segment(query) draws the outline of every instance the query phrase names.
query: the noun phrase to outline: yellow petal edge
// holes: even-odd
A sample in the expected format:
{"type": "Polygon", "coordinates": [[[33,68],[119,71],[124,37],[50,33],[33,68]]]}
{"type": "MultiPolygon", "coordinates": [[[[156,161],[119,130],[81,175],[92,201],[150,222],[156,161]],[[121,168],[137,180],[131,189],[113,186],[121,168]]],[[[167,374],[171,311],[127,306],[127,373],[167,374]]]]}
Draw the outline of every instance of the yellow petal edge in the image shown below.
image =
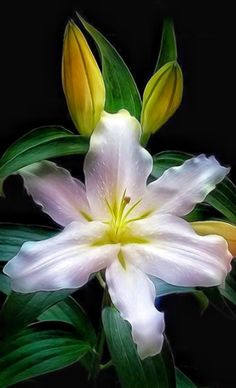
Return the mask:
{"type": "Polygon", "coordinates": [[[196,222],[192,222],[191,224],[193,228],[198,234],[203,235],[214,234],[222,236],[227,242],[228,244],[229,250],[234,257],[236,257],[236,226],[222,221],[198,221],[196,222]]]}

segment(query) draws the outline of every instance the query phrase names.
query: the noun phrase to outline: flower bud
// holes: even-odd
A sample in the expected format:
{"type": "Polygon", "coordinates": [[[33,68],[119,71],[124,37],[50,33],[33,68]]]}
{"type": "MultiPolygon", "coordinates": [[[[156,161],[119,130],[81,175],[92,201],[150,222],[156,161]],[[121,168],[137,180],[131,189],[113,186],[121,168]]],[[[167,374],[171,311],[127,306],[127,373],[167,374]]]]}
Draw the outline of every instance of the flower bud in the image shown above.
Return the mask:
{"type": "Polygon", "coordinates": [[[141,123],[143,131],[143,139],[148,139],[151,134],[155,132],[175,113],[181,102],[183,90],[183,78],[181,69],[177,62],[168,62],[157,71],[148,82],[144,91],[143,100],[143,106],[141,116],[141,123]]]}
{"type": "Polygon", "coordinates": [[[78,131],[83,135],[90,136],[99,120],[105,104],[105,87],[101,72],[84,36],[78,27],[73,21],[69,21],[65,32],[63,49],[62,68],[62,77],[63,89],[65,94],[68,107],[71,117],[78,131]]]}

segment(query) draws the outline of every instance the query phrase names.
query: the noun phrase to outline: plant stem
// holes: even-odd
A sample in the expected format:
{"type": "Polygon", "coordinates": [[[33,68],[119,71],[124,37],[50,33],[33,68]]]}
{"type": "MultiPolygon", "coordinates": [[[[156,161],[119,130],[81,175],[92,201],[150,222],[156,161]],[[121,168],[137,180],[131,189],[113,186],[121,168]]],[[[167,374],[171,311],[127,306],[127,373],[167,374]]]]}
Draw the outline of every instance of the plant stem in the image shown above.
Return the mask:
{"type": "MultiPolygon", "coordinates": [[[[101,370],[100,365],[103,353],[103,350],[105,342],[105,334],[101,318],[98,333],[97,341],[95,349],[96,353],[92,361],[92,365],[90,373],[89,378],[95,382],[96,378],[101,370]]],[[[104,307],[109,304],[109,295],[107,289],[105,288],[104,290],[101,307],[101,314],[102,312],[104,307]]]]}
{"type": "Polygon", "coordinates": [[[142,133],[141,140],[141,144],[143,147],[147,147],[146,146],[149,140],[150,136],[150,134],[148,133],[142,133]]]}
{"type": "Polygon", "coordinates": [[[106,288],[106,284],[102,277],[101,273],[99,271],[96,276],[99,283],[104,290],[106,288]]]}
{"type": "Polygon", "coordinates": [[[100,369],[101,371],[107,369],[113,365],[113,364],[112,360],[109,360],[108,362],[104,364],[100,364],[100,369]]]}

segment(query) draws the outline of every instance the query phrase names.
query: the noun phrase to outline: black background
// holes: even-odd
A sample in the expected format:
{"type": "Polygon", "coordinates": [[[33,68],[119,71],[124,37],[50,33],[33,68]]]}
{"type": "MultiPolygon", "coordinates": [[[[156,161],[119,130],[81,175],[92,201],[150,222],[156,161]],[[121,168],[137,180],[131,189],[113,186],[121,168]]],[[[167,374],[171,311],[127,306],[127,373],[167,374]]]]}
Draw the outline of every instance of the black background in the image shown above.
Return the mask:
{"type": "MultiPolygon", "coordinates": [[[[61,86],[60,71],[63,33],[68,18],[74,15],[73,11],[77,10],[112,42],[123,57],[134,75],[141,92],[153,71],[159,48],[161,33],[161,25],[164,14],[174,17],[178,45],[179,61],[183,70],[185,82],[184,97],[181,107],[172,119],[152,138],[149,147],[153,153],[168,149],[181,150],[194,153],[214,154],[222,164],[232,166],[231,177],[236,178],[235,141],[235,64],[234,60],[235,38],[232,2],[194,1],[177,1],[176,2],[147,0],[139,2],[123,1],[80,1],[64,0],[57,3],[47,1],[17,2],[10,1],[1,6],[0,26],[1,30],[0,92],[1,96],[0,147],[2,152],[14,140],[35,127],[50,124],[59,124],[74,130],[67,109],[61,86]]],[[[222,318],[212,307],[201,318],[195,301],[189,296],[165,298],[163,305],[167,312],[167,331],[175,352],[177,364],[199,384],[210,387],[234,387],[235,349],[235,323],[222,318]]],[[[51,221],[26,197],[19,178],[11,176],[5,184],[7,199],[0,201],[1,221],[12,221],[52,225],[51,221]]],[[[82,371],[78,373],[76,367],[22,384],[22,386],[39,388],[57,382],[66,387],[87,387],[82,371]]],[[[82,159],[64,158],[59,161],[78,175],[81,171],[82,159]]],[[[91,294],[98,291],[95,285],[80,291],[88,309],[92,310],[91,294]]],[[[104,386],[112,386],[112,374],[108,373],[102,382],[104,386]]]]}

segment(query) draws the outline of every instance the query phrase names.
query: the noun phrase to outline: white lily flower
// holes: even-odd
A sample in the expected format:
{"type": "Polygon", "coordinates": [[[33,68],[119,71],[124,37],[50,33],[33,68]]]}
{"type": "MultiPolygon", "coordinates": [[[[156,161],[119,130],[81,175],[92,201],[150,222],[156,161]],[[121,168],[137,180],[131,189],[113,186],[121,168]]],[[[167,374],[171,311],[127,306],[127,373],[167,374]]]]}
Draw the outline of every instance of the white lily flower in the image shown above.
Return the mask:
{"type": "Polygon", "coordinates": [[[152,157],[139,143],[141,130],[138,121],[123,110],[116,114],[104,113],[92,135],[90,146],[84,165],[85,185],[70,176],[68,171],[48,161],[34,164],[20,171],[27,189],[37,204],[59,224],[65,227],[63,231],[53,238],[37,242],[26,242],[15,257],[5,265],[4,271],[11,279],[13,291],[28,293],[42,290],[49,291],[63,289],[79,288],[87,282],[91,274],[104,269],[108,289],[113,303],[120,312],[121,316],[131,324],[133,339],[141,359],[160,353],[163,344],[164,316],[154,307],[155,289],[148,275],[155,276],[177,286],[213,286],[221,284],[230,270],[231,255],[223,238],[216,235],[199,236],[193,229],[190,224],[180,218],[190,212],[198,202],[203,201],[206,196],[225,176],[230,170],[219,165],[215,158],[202,155],[187,161],[181,166],[170,168],[157,180],[147,185],[147,179],[152,170],[152,157]]]}

